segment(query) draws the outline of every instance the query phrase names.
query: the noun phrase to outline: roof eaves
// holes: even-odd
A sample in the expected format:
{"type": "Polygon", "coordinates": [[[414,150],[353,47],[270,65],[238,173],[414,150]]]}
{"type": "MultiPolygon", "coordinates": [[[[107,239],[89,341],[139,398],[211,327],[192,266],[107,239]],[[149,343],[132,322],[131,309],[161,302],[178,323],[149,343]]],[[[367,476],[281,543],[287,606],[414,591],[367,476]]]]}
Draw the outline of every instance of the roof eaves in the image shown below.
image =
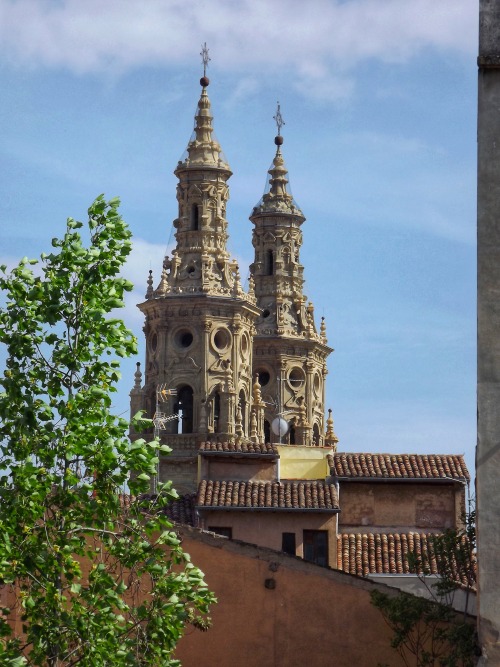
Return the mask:
{"type": "Polygon", "coordinates": [[[258,507],[236,506],[220,506],[196,505],[195,507],[197,511],[208,510],[212,511],[216,510],[225,511],[247,511],[260,512],[264,511],[271,512],[298,512],[302,513],[304,512],[327,513],[340,513],[340,507],[330,508],[297,508],[275,507],[258,507]]]}
{"type": "Polygon", "coordinates": [[[271,459],[271,460],[280,458],[280,455],[277,453],[269,453],[247,452],[223,451],[200,450],[200,456],[217,457],[238,458],[271,459]]]}
{"type": "Polygon", "coordinates": [[[385,477],[356,476],[358,477],[344,476],[338,476],[332,473],[331,474],[332,479],[341,482],[358,482],[362,483],[375,482],[398,482],[421,483],[436,483],[451,484],[449,483],[465,484],[470,481],[465,477],[459,477],[455,478],[449,477],[396,477],[389,476],[385,477]]]}

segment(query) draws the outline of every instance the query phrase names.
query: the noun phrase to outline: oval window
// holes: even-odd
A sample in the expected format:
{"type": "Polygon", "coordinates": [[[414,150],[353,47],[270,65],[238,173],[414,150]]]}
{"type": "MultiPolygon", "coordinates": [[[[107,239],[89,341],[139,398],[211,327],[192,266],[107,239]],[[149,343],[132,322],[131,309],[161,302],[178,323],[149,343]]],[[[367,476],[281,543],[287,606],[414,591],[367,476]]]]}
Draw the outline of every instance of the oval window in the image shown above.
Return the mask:
{"type": "Polygon", "coordinates": [[[321,381],[320,377],[318,373],[317,372],[314,376],[313,386],[314,392],[318,397],[320,394],[321,385],[321,381]]]}
{"type": "Polygon", "coordinates": [[[244,358],[247,354],[249,349],[249,343],[248,336],[244,333],[241,338],[241,349],[242,355],[244,358]]]}
{"type": "Polygon", "coordinates": [[[213,338],[213,344],[219,351],[223,351],[227,349],[231,342],[231,337],[230,332],[226,329],[219,329],[214,333],[213,338]]]}
{"type": "Polygon", "coordinates": [[[288,381],[291,387],[296,390],[303,386],[305,381],[305,377],[304,373],[302,369],[298,367],[295,367],[290,370],[288,377],[288,381]]]}
{"type": "Polygon", "coordinates": [[[183,328],[179,330],[175,333],[175,337],[174,339],[177,346],[181,348],[185,349],[190,347],[193,341],[193,336],[192,332],[188,329],[183,328]]]}
{"type": "Polygon", "coordinates": [[[258,371],[258,379],[259,383],[262,387],[266,386],[269,383],[270,379],[270,375],[268,371],[262,370],[263,371],[258,371]]]}

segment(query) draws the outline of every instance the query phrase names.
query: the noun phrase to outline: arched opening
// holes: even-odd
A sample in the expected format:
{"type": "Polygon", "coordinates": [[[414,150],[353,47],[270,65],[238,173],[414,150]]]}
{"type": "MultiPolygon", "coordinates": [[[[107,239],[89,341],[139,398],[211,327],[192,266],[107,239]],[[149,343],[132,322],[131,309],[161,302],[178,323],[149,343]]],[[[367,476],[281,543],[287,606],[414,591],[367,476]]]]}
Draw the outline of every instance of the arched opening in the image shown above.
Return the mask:
{"type": "Polygon", "coordinates": [[[215,392],[213,399],[213,423],[214,433],[219,433],[220,415],[220,409],[221,405],[220,396],[219,392],[215,392]]]}
{"type": "Polygon", "coordinates": [[[264,439],[265,443],[270,443],[271,441],[271,430],[270,423],[268,420],[264,420],[264,439]]]}
{"type": "Polygon", "coordinates": [[[174,413],[178,415],[177,428],[177,433],[182,434],[193,433],[193,389],[186,384],[178,389],[177,396],[177,401],[174,407],[174,413]]]}
{"type": "Polygon", "coordinates": [[[191,228],[194,232],[195,231],[199,230],[199,209],[198,204],[193,204],[191,208],[191,228]]]}
{"type": "Polygon", "coordinates": [[[294,420],[293,418],[289,425],[289,444],[291,445],[295,445],[296,443],[295,418],[294,420]]]}
{"type": "Polygon", "coordinates": [[[267,250],[265,254],[265,264],[264,268],[265,270],[265,275],[269,275],[267,276],[273,275],[274,271],[274,255],[273,250],[267,250]]]}
{"type": "Polygon", "coordinates": [[[242,423],[243,435],[247,434],[246,411],[246,398],[243,390],[241,390],[239,394],[239,404],[241,412],[242,419],[242,423]]]}
{"type": "Polygon", "coordinates": [[[319,427],[317,423],[315,423],[313,427],[313,445],[315,446],[319,446],[320,444],[320,434],[319,427]]]}

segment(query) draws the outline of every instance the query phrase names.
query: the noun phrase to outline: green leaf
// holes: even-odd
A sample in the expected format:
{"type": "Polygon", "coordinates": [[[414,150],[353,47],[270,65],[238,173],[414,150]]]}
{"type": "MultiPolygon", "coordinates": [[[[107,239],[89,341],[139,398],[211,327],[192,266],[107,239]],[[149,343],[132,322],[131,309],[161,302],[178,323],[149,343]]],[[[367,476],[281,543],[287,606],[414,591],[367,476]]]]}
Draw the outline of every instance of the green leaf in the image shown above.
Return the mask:
{"type": "MultiPolygon", "coordinates": [[[[169,451],[158,442],[128,441],[128,422],[112,414],[110,396],[120,376],[118,358],[135,352],[137,341],[118,317],[109,317],[109,309],[121,306],[123,294],[133,286],[118,275],[131,248],[131,235],[118,210],[118,199],[106,201],[102,194],[90,206],[86,233],[81,223],[69,217],[62,239],[52,238],[52,253],[42,253],[43,269],[39,277],[28,267],[37,261],[24,258],[17,267],[0,278],[5,307],[0,308],[0,341],[5,344],[7,357],[0,398],[0,579],[11,586],[16,599],[11,612],[0,611],[0,664],[18,667],[26,663],[19,646],[29,646],[29,665],[72,664],[88,667],[113,663],[113,667],[130,667],[138,654],[143,665],[178,665],[171,655],[187,622],[206,624],[205,614],[214,600],[198,570],[188,566],[177,535],[161,511],[164,504],[176,496],[168,483],[160,486],[160,495],[154,502],[123,500],[123,487],[133,469],[139,476],[129,481],[129,489],[141,493],[149,489],[150,475],[155,475],[156,450],[169,451]],[[129,591],[142,590],[140,605],[129,591]],[[136,632],[135,618],[141,620],[141,633],[136,632]]],[[[139,412],[134,428],[151,428],[152,422],[139,412]]]]}

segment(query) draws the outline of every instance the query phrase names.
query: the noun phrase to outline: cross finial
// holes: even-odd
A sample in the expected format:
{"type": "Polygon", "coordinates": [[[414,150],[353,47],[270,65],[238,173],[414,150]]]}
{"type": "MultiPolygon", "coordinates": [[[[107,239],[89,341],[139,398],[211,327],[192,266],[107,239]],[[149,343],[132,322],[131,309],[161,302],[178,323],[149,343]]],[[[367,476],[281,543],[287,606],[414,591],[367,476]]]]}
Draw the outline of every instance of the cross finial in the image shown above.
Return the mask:
{"type": "Polygon", "coordinates": [[[275,121],[278,129],[278,136],[280,136],[281,130],[281,128],[285,123],[282,116],[280,109],[280,104],[278,100],[277,104],[277,108],[276,115],[272,117],[275,121]]]}
{"type": "Polygon", "coordinates": [[[208,64],[211,59],[209,56],[209,50],[207,47],[206,42],[202,45],[202,49],[200,53],[200,54],[202,58],[203,68],[204,68],[203,75],[205,78],[206,74],[206,69],[208,66],[208,64]]]}

